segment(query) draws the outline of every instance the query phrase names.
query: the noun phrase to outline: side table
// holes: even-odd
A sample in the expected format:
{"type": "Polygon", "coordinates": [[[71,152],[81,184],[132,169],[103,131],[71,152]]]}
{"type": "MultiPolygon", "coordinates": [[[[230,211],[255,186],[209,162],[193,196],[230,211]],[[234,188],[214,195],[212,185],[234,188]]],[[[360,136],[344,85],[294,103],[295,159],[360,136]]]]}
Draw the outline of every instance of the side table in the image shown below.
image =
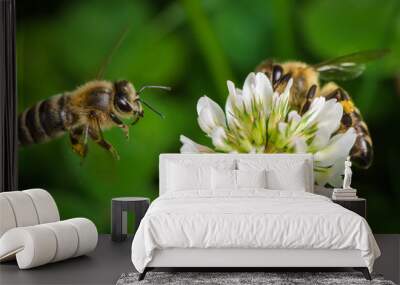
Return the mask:
{"type": "Polygon", "coordinates": [[[333,202],[340,205],[345,208],[354,212],[366,219],[366,199],[362,198],[358,198],[349,200],[341,199],[332,199],[333,202]]]}
{"type": "Polygon", "coordinates": [[[111,236],[113,241],[122,241],[126,239],[127,235],[127,212],[133,212],[135,216],[135,226],[134,233],[135,233],[150,204],[150,199],[143,197],[120,197],[118,198],[113,198],[111,202],[111,236]]]}

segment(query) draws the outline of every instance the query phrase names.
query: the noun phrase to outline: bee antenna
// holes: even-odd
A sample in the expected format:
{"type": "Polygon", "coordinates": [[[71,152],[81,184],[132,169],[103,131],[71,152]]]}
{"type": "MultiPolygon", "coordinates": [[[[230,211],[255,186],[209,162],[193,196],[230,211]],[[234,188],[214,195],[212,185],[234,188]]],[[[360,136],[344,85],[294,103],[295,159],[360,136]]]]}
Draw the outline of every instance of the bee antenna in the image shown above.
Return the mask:
{"type": "Polygon", "coordinates": [[[138,94],[139,94],[145,90],[146,89],[162,89],[167,91],[171,91],[171,87],[164,86],[152,85],[148,85],[146,86],[142,86],[137,93],[138,94]]]}
{"type": "Polygon", "coordinates": [[[163,120],[165,117],[162,113],[158,111],[153,107],[145,101],[144,100],[140,98],[141,99],[139,99],[141,103],[142,103],[155,113],[161,117],[163,120]]]}
{"type": "Polygon", "coordinates": [[[106,69],[110,63],[115,53],[119,48],[124,41],[130,29],[130,25],[127,25],[122,31],[120,35],[118,36],[117,40],[105,59],[102,63],[96,76],[96,79],[101,79],[104,75],[106,69]]]}

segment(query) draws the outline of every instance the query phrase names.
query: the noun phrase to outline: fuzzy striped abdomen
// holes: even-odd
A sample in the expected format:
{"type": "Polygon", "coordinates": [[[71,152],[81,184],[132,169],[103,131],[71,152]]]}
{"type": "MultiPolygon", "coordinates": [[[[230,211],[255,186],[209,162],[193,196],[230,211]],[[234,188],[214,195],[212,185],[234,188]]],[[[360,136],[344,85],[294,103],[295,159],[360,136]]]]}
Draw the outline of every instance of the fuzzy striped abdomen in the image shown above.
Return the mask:
{"type": "Polygon", "coordinates": [[[23,146],[32,144],[45,142],[53,138],[55,138],[63,134],[67,129],[67,123],[66,104],[68,99],[69,99],[67,94],[62,94],[60,95],[53,96],[37,103],[20,114],[18,118],[18,141],[20,146],[23,146]]]}

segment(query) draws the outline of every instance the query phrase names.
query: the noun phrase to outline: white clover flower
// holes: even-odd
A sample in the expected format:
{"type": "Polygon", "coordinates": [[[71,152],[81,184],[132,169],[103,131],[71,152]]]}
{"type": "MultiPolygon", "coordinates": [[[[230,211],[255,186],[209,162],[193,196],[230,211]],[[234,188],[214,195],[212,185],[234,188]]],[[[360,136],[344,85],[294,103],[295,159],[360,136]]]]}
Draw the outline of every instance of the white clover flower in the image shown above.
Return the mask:
{"type": "Polygon", "coordinates": [[[180,152],[183,153],[213,153],[214,151],[208,147],[200,144],[196,143],[185,136],[181,135],[180,138],[182,145],[180,149],[180,152]]]}
{"type": "Polygon", "coordinates": [[[198,122],[202,130],[209,135],[211,135],[214,129],[220,126],[226,127],[225,115],[223,111],[219,105],[206,96],[202,96],[199,100],[197,104],[198,122]]]}
{"type": "MultiPolygon", "coordinates": [[[[345,133],[337,133],[343,113],[342,105],[333,99],[327,101],[324,97],[317,97],[312,101],[308,110],[302,115],[291,109],[289,102],[290,90],[293,82],[291,78],[282,93],[274,92],[270,81],[264,73],[250,73],[245,81],[242,89],[236,88],[233,82],[228,81],[227,85],[229,94],[225,106],[225,113],[219,105],[206,96],[200,98],[197,105],[198,121],[200,127],[211,139],[216,151],[235,153],[312,153],[314,157],[314,170],[316,183],[320,185],[329,184],[333,186],[339,186],[342,180],[341,176],[344,166],[344,162],[356,140],[356,134],[353,128],[348,129],[345,133]]],[[[182,143],[181,153],[209,153],[215,151],[207,147],[196,143],[181,135],[180,139],[182,143]]]]}

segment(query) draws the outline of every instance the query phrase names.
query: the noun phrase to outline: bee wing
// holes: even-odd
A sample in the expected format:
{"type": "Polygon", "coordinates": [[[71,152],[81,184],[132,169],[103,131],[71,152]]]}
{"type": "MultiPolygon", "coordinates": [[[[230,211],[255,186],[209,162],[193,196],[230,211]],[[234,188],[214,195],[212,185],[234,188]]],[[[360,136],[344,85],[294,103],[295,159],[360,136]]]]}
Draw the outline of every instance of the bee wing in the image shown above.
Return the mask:
{"type": "Polygon", "coordinates": [[[382,57],[388,53],[389,51],[385,49],[380,50],[375,50],[363,51],[350,54],[342,56],[314,65],[313,68],[320,73],[320,78],[324,80],[350,80],[355,78],[361,75],[365,69],[365,63],[382,57]]]}

